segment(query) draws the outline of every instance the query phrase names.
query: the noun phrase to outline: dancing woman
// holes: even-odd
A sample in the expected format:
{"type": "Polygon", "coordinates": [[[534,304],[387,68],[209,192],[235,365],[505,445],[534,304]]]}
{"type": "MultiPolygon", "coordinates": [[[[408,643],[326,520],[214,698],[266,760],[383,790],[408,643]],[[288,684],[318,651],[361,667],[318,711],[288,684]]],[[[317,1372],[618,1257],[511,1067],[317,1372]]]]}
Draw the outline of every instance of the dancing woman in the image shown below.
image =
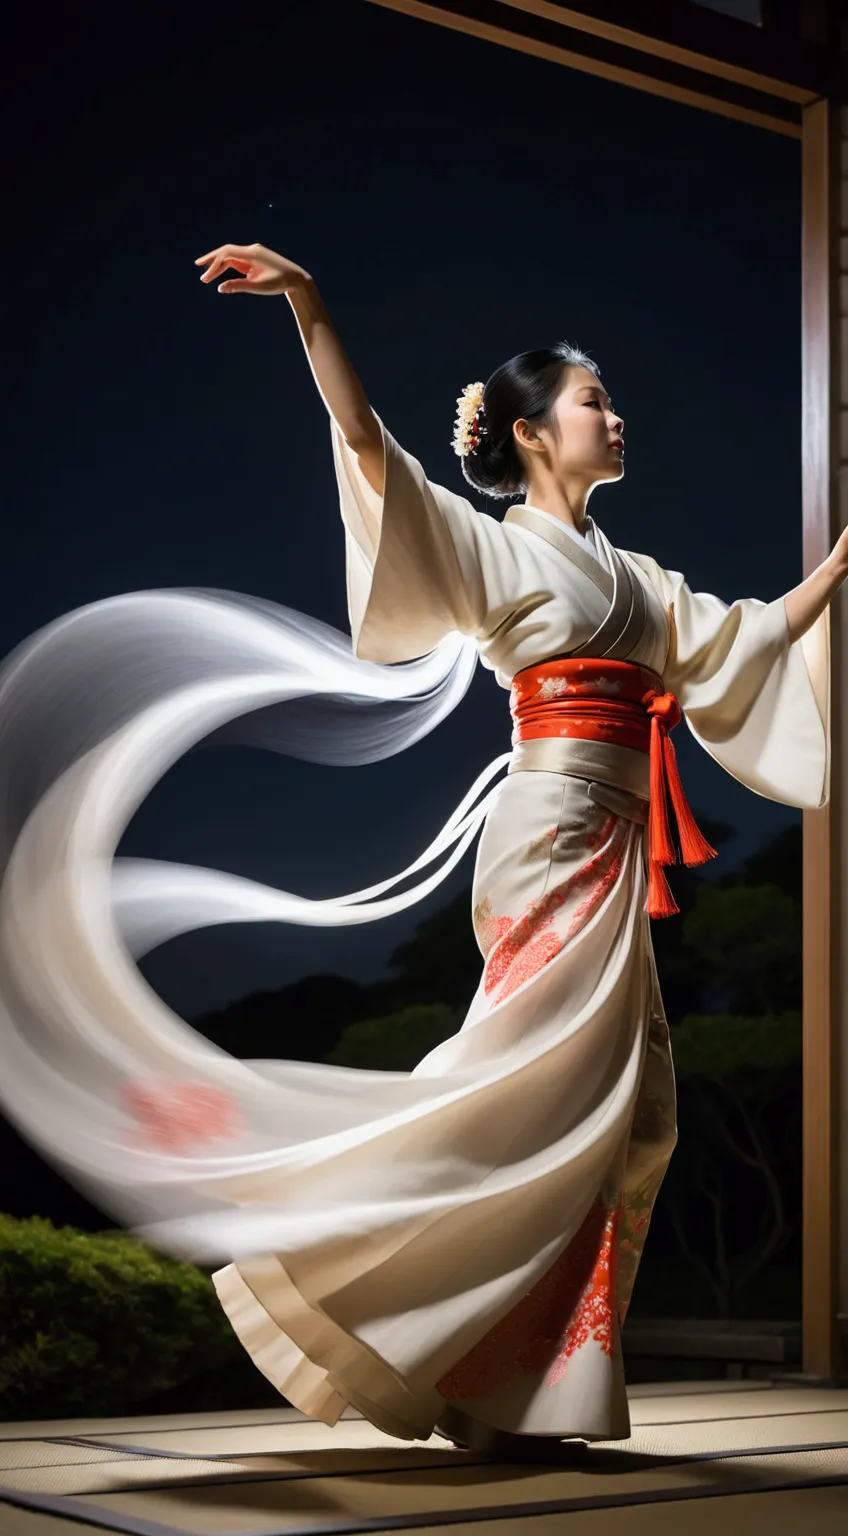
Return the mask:
{"type": "Polygon", "coordinates": [[[610,1439],[630,1433],[619,1339],[654,1202],[676,1138],[674,1084],[667,1029],[653,963],[649,921],[676,911],[665,866],[713,857],[686,804],[669,733],[680,718],[721,766],[757,793],[795,806],[820,807],[828,796],[827,605],[848,571],[848,533],[818,570],[783,598],[722,603],[646,557],[614,548],[586,511],[594,486],[623,478],[623,426],[591,360],[567,344],[521,353],[461,395],[453,443],[471,487],[511,502],[501,522],[431,481],[373,412],[308,272],[265,247],[224,245],[197,260],[222,293],[287,294],[329,418],[345,538],[352,651],[314,621],[219,594],[143,594],[94,606],[31,641],[11,663],[0,693],[0,762],[21,761],[21,720],[43,720],[47,661],[84,686],[90,732],[66,744],[11,832],[0,908],[7,1112],[75,1181],[169,1252],[229,1260],[213,1277],[226,1315],[259,1369],[303,1412],[333,1425],[348,1404],[396,1437],[444,1435],[481,1447],[503,1436],[610,1439]],[[176,1019],[140,980],[131,956],[185,928],[225,920],[364,921],[408,903],[435,883],[386,899],[392,881],[332,902],[311,902],[205,872],[112,861],[131,811],[170,760],[220,722],[269,702],[320,693],[391,703],[393,726],[357,760],[398,750],[459,702],[478,657],[509,694],[513,731],[507,774],[474,810],[480,781],[408,876],[456,842],[443,874],[483,821],[474,874],[473,919],[483,973],[461,1029],[406,1075],[285,1062],[235,1062],[176,1019]],[[94,666],[134,678],[132,704],[104,706],[94,666]]]}

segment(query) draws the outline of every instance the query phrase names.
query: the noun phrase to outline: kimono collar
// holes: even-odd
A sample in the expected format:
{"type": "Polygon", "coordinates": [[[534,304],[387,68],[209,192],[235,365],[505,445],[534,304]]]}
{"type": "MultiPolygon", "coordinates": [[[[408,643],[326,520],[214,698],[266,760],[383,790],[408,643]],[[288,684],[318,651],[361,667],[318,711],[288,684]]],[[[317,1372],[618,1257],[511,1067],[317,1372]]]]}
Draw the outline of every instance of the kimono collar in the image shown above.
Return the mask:
{"type": "Polygon", "coordinates": [[[597,545],[597,530],[591,517],[588,513],[584,515],[584,531],[579,530],[567,523],[562,519],[557,518],[552,514],[525,502],[523,506],[528,510],[536,513],[541,516],[553,526],[565,529],[568,536],[572,537],[582,546],[592,548],[593,541],[597,545]]]}
{"type": "Polygon", "coordinates": [[[613,599],[617,583],[616,561],[610,552],[611,548],[601,532],[587,517],[587,523],[610,563],[608,569],[584,540],[568,532],[565,525],[557,526],[558,520],[554,520],[524,503],[509,508],[503,520],[505,524],[515,524],[524,527],[554,547],[580,568],[583,572],[601,591],[608,601],[613,599]]]}
{"type": "Polygon", "coordinates": [[[609,606],[606,615],[594,633],[580,646],[571,651],[569,655],[599,657],[614,655],[622,660],[628,658],[637,647],[647,622],[647,606],[644,586],[626,561],[595,524],[591,524],[599,549],[608,563],[608,567],[578,539],[571,536],[548,517],[540,515],[537,510],[523,504],[509,508],[503,522],[524,527],[556,549],[593,582],[606,599],[609,606]]]}

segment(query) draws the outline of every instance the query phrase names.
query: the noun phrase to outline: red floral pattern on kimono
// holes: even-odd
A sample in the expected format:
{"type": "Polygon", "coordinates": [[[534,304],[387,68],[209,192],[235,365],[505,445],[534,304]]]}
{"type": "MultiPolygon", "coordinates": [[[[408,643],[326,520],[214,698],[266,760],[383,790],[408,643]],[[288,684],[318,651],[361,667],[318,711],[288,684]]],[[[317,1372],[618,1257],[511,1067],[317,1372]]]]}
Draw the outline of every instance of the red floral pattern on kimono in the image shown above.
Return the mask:
{"type": "Polygon", "coordinates": [[[565,898],[562,890],[554,889],[528,905],[517,920],[498,919],[504,930],[489,951],[483,973],[484,990],[488,994],[498,988],[501,1001],[537,973],[562,948],[562,939],[549,926],[565,898]]]}
{"type": "Polygon", "coordinates": [[[463,1399],[485,1395],[506,1387],[519,1373],[544,1374],[548,1390],[560,1383],[575,1352],[594,1340],[607,1356],[614,1351],[614,1328],[616,1265],[621,1205],[611,1210],[599,1201],[592,1207],[577,1233],[556,1261],[527,1294],[436,1384],[439,1392],[448,1399],[463,1399]]]}
{"type": "Polygon", "coordinates": [[[481,923],[482,946],[486,957],[483,975],[483,987],[487,995],[497,990],[497,1001],[502,1001],[537,974],[589,920],[602,904],[619,879],[627,840],[627,828],[612,814],[596,837],[600,847],[584,865],[567,879],[527,905],[517,919],[487,914],[481,923]],[[563,937],[553,926],[553,920],[564,905],[583,893],[563,937]]]}
{"type": "Polygon", "coordinates": [[[210,1085],[162,1079],[123,1085],[121,1096],[129,1112],[142,1129],[129,1138],[132,1145],[152,1145],[178,1152],[211,1140],[228,1139],[239,1135],[242,1129],[239,1111],[230,1098],[220,1090],[210,1085]]]}
{"type": "Polygon", "coordinates": [[[566,936],[567,940],[572,939],[598,910],[618,881],[622,867],[627,834],[625,825],[620,824],[617,817],[611,816],[598,839],[605,845],[571,880],[572,889],[586,888],[586,893],[572,916],[566,936]]]}

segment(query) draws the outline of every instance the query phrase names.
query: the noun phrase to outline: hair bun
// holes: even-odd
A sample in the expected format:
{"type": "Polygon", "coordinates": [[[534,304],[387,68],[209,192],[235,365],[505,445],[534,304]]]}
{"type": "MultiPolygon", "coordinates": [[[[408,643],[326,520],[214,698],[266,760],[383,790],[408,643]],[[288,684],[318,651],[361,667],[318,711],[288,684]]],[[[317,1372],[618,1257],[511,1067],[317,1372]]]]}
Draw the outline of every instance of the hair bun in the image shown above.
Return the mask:
{"type": "Polygon", "coordinates": [[[566,341],[553,346],[519,354],[500,366],[486,382],[469,384],[457,400],[458,411],[453,440],[454,449],[462,461],[462,475],[469,485],[486,495],[494,497],[513,497],[528,490],[526,482],[527,470],[513,436],[513,424],[521,418],[551,428],[557,398],[570,368],[582,366],[600,378],[597,363],[566,341]]]}

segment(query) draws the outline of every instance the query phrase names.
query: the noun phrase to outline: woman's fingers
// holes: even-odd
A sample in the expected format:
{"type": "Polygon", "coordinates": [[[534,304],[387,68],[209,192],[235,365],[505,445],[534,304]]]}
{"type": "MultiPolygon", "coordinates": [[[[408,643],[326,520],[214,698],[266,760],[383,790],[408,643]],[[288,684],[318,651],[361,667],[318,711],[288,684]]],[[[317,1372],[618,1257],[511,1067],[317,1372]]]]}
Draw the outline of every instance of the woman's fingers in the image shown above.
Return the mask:
{"type": "Polygon", "coordinates": [[[194,264],[201,265],[217,258],[221,259],[228,256],[234,255],[246,260],[250,260],[251,247],[244,246],[227,243],[196,259],[194,264]]]}
{"type": "Polygon", "coordinates": [[[201,275],[201,281],[208,282],[225,270],[230,268],[243,273],[249,273],[253,264],[249,259],[241,259],[237,257],[215,256],[206,272],[201,275]]]}
{"type": "Polygon", "coordinates": [[[254,267],[246,278],[229,279],[218,285],[218,291],[228,293],[245,292],[262,293],[272,293],[276,291],[274,278],[273,274],[263,273],[258,267],[254,267]]]}

